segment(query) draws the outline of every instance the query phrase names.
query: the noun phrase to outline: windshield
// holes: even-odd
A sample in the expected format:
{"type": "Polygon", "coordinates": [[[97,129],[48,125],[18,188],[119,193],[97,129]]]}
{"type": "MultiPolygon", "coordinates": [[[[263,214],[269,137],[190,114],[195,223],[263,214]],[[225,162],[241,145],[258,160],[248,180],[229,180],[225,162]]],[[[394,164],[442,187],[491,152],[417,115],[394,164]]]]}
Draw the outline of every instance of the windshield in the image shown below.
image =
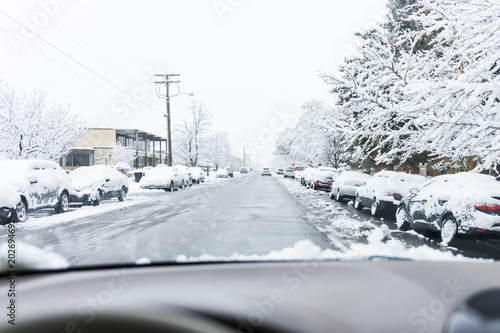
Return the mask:
{"type": "Polygon", "coordinates": [[[39,1],[25,0],[0,3],[0,161],[0,197],[0,268],[5,273],[9,264],[9,248],[18,247],[16,265],[19,270],[61,269],[115,265],[121,266],[214,261],[329,260],[370,261],[374,258],[438,261],[500,260],[500,194],[498,178],[500,167],[500,68],[499,5],[491,0],[468,6],[468,1],[378,0],[336,1],[180,1],[39,1]],[[28,168],[11,160],[33,161],[28,168]]]}

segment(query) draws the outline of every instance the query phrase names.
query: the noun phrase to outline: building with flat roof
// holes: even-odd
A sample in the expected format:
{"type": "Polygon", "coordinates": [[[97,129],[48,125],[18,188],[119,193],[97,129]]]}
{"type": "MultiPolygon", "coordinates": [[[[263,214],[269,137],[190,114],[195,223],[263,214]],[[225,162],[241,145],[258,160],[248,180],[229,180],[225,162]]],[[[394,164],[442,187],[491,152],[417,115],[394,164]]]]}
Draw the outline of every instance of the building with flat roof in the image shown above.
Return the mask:
{"type": "Polygon", "coordinates": [[[161,137],[147,132],[135,129],[89,128],[83,135],[79,141],[74,144],[71,151],[60,159],[60,165],[67,170],[72,170],[80,166],[103,165],[110,165],[115,164],[113,160],[113,147],[117,144],[131,149],[135,151],[134,168],[140,168],[148,166],[153,167],[161,163],[166,163],[166,138],[161,137]]]}

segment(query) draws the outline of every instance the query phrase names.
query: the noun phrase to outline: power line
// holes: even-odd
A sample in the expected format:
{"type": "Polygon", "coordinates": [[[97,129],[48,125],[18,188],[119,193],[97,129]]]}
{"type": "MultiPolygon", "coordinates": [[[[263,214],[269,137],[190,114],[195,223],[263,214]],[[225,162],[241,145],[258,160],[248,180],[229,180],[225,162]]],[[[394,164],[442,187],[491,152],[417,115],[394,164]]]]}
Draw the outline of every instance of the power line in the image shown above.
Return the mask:
{"type": "Polygon", "coordinates": [[[117,35],[112,31],[97,17],[83,5],[80,1],[76,0],[76,4],[77,3],[91,16],[99,23],[109,32],[117,39],[127,48],[133,53],[134,53],[138,56],[140,56],[139,53],[138,53],[133,49],[124,41],[117,35]]]}
{"type": "Polygon", "coordinates": [[[71,56],[37,34],[30,29],[7,14],[2,10],[0,10],[0,14],[1,13],[25,29],[30,32],[50,46],[54,48],[61,53],[89,71],[117,89],[121,91],[135,100],[141,103],[158,112],[163,113],[157,109],[149,104],[141,100],[136,97],[115,84],[102,76],[82,63],[71,56]]]}
{"type": "MultiPolygon", "coordinates": [[[[123,71],[116,67],[113,63],[108,61],[106,57],[102,56],[99,52],[84,40],[72,32],[71,33],[71,29],[68,29],[56,21],[48,21],[52,26],[81,48],[91,55],[103,64],[112,70],[116,73],[125,77],[133,82],[134,78],[133,78],[123,71]],[[71,34],[81,42],[78,42],[68,34],[71,34]],[[85,44],[88,49],[82,46],[82,43],[85,44]]],[[[37,11],[23,0],[22,3],[27,7],[34,11],[37,11]]]]}
{"type": "Polygon", "coordinates": [[[113,92],[93,81],[84,76],[70,68],[56,60],[31,45],[18,36],[17,36],[4,28],[0,26],[0,29],[17,39],[21,42],[35,51],[46,57],[57,64],[68,70],[87,81],[92,84],[118,97],[122,97],[117,94],[113,92]]]}

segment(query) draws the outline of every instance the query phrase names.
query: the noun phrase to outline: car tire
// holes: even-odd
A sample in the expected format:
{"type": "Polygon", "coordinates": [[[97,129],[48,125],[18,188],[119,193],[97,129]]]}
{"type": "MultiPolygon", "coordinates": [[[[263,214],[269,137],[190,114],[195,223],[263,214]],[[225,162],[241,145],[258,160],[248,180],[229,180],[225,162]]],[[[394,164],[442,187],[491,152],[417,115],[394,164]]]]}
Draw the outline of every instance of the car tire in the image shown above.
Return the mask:
{"type": "Polygon", "coordinates": [[[12,219],[13,217],[14,222],[25,222],[27,218],[27,206],[24,200],[22,198],[21,201],[18,203],[13,211],[13,214],[12,219]]]}
{"type": "Polygon", "coordinates": [[[104,197],[103,192],[100,190],[98,190],[97,193],[96,200],[93,201],[93,205],[96,206],[100,205],[100,204],[104,197]]]}
{"type": "Polygon", "coordinates": [[[403,206],[399,206],[396,212],[396,224],[399,230],[406,231],[410,229],[410,223],[408,213],[405,207],[403,206]]]}
{"type": "Polygon", "coordinates": [[[185,189],[184,180],[183,181],[182,179],[180,188],[183,190],[185,189]]]}
{"type": "Polygon", "coordinates": [[[63,213],[68,211],[69,209],[69,197],[67,193],[68,192],[63,192],[60,197],[59,200],[59,201],[55,209],[55,212],[58,213],[63,213]]]}
{"type": "Polygon", "coordinates": [[[174,188],[174,184],[173,181],[171,181],[170,186],[168,189],[169,192],[173,192],[174,188]]]}
{"type": "Polygon", "coordinates": [[[375,197],[372,201],[372,203],[370,209],[371,215],[374,217],[380,217],[381,213],[380,205],[379,204],[375,197]]]}
{"type": "Polygon", "coordinates": [[[343,201],[343,198],[340,194],[340,190],[338,189],[337,188],[336,201],[341,202],[343,201]]]}
{"type": "Polygon", "coordinates": [[[458,231],[458,224],[456,220],[453,216],[449,215],[443,219],[443,221],[441,227],[441,238],[442,242],[444,245],[448,245],[454,238],[458,231]]]}
{"type": "Polygon", "coordinates": [[[120,191],[120,195],[119,193],[118,199],[120,202],[124,201],[126,197],[126,189],[123,185],[120,191]]]}
{"type": "Polygon", "coordinates": [[[364,208],[363,207],[360,200],[359,195],[356,195],[356,197],[354,203],[354,208],[359,211],[360,211],[364,208]]]}

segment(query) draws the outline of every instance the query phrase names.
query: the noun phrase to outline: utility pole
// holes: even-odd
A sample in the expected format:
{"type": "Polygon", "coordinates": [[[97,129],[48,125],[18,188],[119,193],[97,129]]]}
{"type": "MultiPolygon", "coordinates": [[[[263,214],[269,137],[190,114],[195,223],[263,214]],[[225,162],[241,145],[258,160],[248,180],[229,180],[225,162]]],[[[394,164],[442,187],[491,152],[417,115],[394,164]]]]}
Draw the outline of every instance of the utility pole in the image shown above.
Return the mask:
{"type": "Polygon", "coordinates": [[[166,102],[166,113],[164,116],[166,117],[167,137],[167,165],[172,167],[172,154],[171,131],[171,126],[170,103],[170,84],[177,84],[181,81],[177,80],[169,80],[175,76],[180,76],[180,74],[155,74],[154,77],[160,77],[164,80],[158,81],[154,81],[157,88],[156,91],[158,97],[162,99],[165,98],[166,102]],[[165,92],[163,95],[161,92],[161,86],[165,85],[165,92]]]}
{"type": "Polygon", "coordinates": [[[242,166],[246,167],[246,160],[245,147],[243,147],[243,161],[244,165],[242,166]]]}

